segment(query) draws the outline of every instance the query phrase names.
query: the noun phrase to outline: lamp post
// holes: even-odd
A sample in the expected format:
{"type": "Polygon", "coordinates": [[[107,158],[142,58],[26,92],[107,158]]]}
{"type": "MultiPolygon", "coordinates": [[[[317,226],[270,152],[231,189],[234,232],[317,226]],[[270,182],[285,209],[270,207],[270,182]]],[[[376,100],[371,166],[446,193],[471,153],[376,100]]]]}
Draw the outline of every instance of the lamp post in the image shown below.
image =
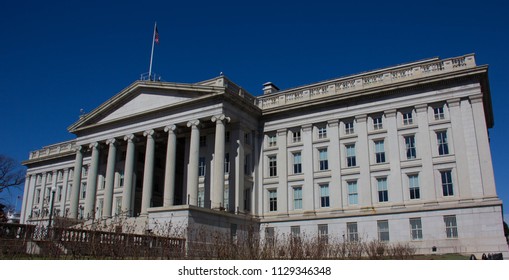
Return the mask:
{"type": "Polygon", "coordinates": [[[53,209],[54,205],[54,197],[56,192],[56,188],[54,185],[51,190],[50,205],[49,219],[48,226],[48,231],[52,224],[53,209]]]}

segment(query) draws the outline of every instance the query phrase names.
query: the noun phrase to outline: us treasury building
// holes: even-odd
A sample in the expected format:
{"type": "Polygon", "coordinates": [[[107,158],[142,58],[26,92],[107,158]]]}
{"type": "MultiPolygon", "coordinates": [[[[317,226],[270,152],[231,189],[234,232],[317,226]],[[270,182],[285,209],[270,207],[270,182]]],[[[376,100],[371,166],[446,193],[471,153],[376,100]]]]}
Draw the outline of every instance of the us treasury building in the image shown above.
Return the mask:
{"type": "Polygon", "coordinates": [[[278,234],[311,235],[349,240],[373,240],[409,243],[421,253],[461,253],[508,252],[503,230],[502,202],[497,195],[490,151],[489,132],[494,123],[488,76],[488,67],[476,65],[474,54],[446,59],[433,58],[325,81],[295,88],[280,90],[274,83],[263,84],[263,95],[254,96],[224,76],[190,84],[145,80],[136,81],[68,127],[68,131],[76,136],[73,140],[48,146],[30,153],[24,164],[28,167],[21,215],[22,223],[36,224],[48,220],[48,214],[79,220],[111,224],[120,220],[138,225],[141,231],[151,231],[156,224],[172,222],[188,227],[197,225],[234,235],[253,225],[262,236],[271,237],[278,234]]]}

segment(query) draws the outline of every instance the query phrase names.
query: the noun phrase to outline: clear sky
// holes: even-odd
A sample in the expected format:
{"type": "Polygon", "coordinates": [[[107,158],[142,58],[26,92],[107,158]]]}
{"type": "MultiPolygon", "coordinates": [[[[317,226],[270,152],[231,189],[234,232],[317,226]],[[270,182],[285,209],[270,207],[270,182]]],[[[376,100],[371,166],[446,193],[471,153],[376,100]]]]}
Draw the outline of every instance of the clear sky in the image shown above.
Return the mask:
{"type": "MultiPolygon", "coordinates": [[[[261,94],[262,84],[270,80],[282,89],[426,58],[437,57],[445,58],[475,53],[478,66],[488,64],[496,127],[490,130],[491,146],[498,193],[504,202],[509,202],[509,165],[507,143],[509,132],[506,109],[509,101],[509,47],[509,4],[505,1],[299,1],[75,1],[22,1],[0,1],[0,71],[1,123],[0,152],[21,162],[27,159],[29,152],[50,144],[73,139],[66,128],[77,120],[81,109],[89,112],[140,77],[141,73],[148,72],[153,26],[157,20],[161,44],[156,46],[153,70],[166,81],[195,82],[215,77],[221,72],[254,95],[261,94]]],[[[6,198],[15,205],[16,195],[6,198]]],[[[509,213],[507,205],[504,210],[507,221],[509,213]]]]}

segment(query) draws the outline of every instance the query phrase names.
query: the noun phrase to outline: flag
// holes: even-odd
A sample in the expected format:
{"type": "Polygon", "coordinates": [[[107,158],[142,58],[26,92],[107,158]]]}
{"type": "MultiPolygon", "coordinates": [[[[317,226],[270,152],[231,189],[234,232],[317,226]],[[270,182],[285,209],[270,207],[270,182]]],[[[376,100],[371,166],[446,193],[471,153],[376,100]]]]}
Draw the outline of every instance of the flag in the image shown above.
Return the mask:
{"type": "Polygon", "coordinates": [[[154,38],[155,43],[159,44],[159,35],[157,27],[156,26],[154,38]]]}

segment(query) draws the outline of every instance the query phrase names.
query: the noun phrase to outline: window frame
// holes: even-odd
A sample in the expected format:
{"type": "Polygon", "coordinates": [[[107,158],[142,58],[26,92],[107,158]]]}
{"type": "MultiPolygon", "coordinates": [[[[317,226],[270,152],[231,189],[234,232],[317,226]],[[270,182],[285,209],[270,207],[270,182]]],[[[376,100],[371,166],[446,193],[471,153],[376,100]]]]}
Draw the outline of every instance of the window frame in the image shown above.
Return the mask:
{"type": "Polygon", "coordinates": [[[384,163],[386,162],[385,151],[385,140],[381,139],[382,140],[374,140],[375,150],[375,162],[378,163],[384,163]],[[379,148],[381,147],[382,149],[379,148]]]}
{"type": "Polygon", "coordinates": [[[417,174],[407,174],[408,178],[409,194],[409,198],[412,200],[416,200],[421,198],[420,193],[420,184],[419,175],[417,174]],[[417,182],[417,185],[415,185],[415,182],[417,182]]]}
{"type": "Polygon", "coordinates": [[[299,152],[294,152],[292,153],[293,159],[293,174],[302,174],[302,155],[301,151],[297,151],[299,152]]]}
{"type": "Polygon", "coordinates": [[[302,189],[302,186],[297,186],[293,187],[293,202],[294,210],[299,210],[303,209],[302,189]]]}
{"type": "Polygon", "coordinates": [[[450,153],[449,147],[448,136],[447,130],[439,130],[437,131],[436,132],[437,145],[438,151],[438,155],[442,156],[449,155],[450,153]]]}
{"type": "Polygon", "coordinates": [[[347,229],[347,241],[351,242],[355,242],[359,241],[358,231],[358,227],[357,222],[348,222],[346,223],[347,229]]]}
{"type": "Polygon", "coordinates": [[[268,169],[269,167],[268,173],[269,177],[277,177],[277,156],[275,155],[269,155],[268,158],[268,169]]]}
{"type": "Polygon", "coordinates": [[[454,239],[458,238],[458,228],[456,215],[446,215],[443,217],[445,226],[446,236],[449,239],[454,239]]]}
{"type": "Polygon", "coordinates": [[[273,189],[274,190],[268,190],[269,204],[269,212],[277,212],[277,190],[273,189]]]}
{"type": "Polygon", "coordinates": [[[388,192],[388,186],[387,177],[378,177],[380,178],[376,178],[377,182],[378,202],[381,203],[387,202],[389,201],[388,192]]]}
{"type": "Polygon", "coordinates": [[[330,206],[330,193],[329,184],[327,183],[322,183],[324,184],[319,184],[320,196],[320,207],[323,208],[329,208],[330,206]]]}
{"type": "Polygon", "coordinates": [[[444,197],[449,196],[454,196],[454,185],[452,173],[452,170],[444,170],[440,171],[440,173],[442,190],[442,194],[444,197]]]}
{"type": "Polygon", "coordinates": [[[358,187],[357,180],[350,180],[352,181],[347,181],[348,202],[348,205],[358,205],[358,195],[359,197],[358,191],[358,187]]]}
{"type": "Polygon", "coordinates": [[[346,161],[347,167],[355,167],[357,166],[356,161],[356,147],[355,143],[351,144],[347,144],[345,145],[346,155],[346,161]],[[353,155],[349,152],[353,151],[353,155]]]}
{"type": "Polygon", "coordinates": [[[415,135],[408,135],[404,136],[406,155],[406,159],[408,160],[415,159],[417,158],[415,140],[415,135]]]}
{"type": "Polygon", "coordinates": [[[422,240],[423,238],[422,222],[420,217],[418,218],[411,218],[409,219],[410,231],[410,235],[412,240],[414,241],[418,240],[422,240]]]}
{"type": "Polygon", "coordinates": [[[377,220],[377,230],[378,240],[382,242],[388,242],[390,241],[389,222],[388,220],[377,220]]]}
{"type": "Polygon", "coordinates": [[[329,170],[328,163],[328,149],[326,148],[320,148],[318,149],[319,157],[319,170],[322,171],[329,170]]]}

